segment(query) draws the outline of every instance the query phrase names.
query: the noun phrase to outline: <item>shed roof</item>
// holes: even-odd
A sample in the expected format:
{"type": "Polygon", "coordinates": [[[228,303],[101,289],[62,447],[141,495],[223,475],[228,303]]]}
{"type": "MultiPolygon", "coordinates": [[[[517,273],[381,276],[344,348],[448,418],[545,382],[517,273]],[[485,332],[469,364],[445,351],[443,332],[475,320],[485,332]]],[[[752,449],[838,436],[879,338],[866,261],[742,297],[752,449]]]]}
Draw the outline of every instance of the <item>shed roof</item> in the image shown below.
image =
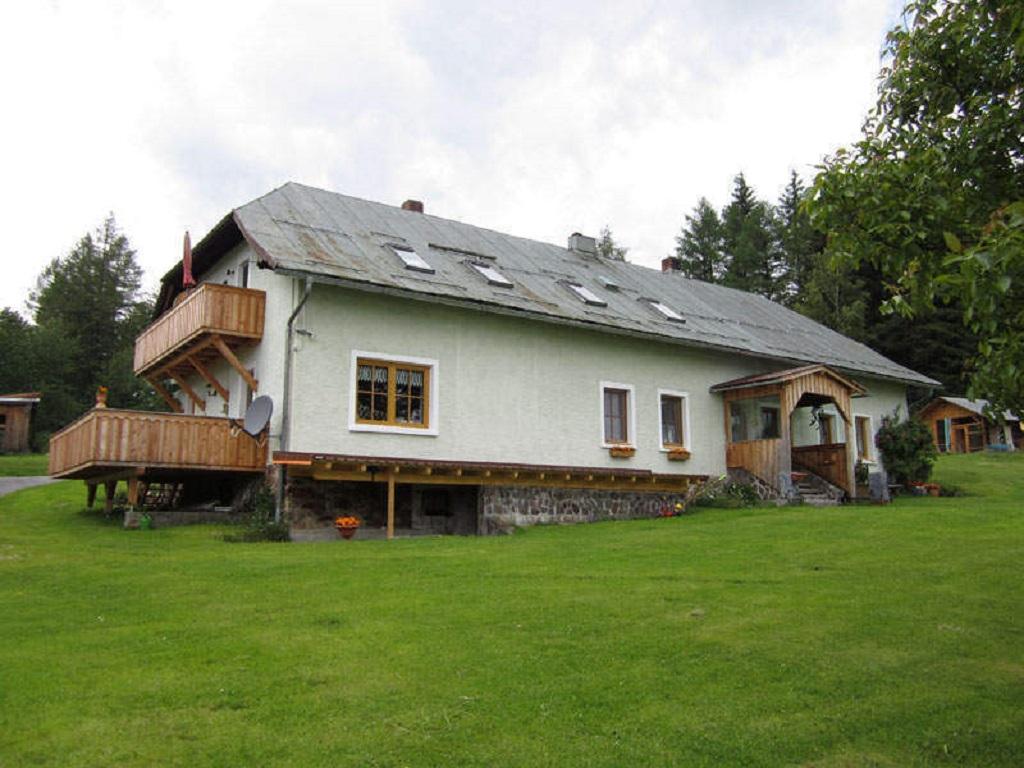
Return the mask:
{"type": "MultiPolygon", "coordinates": [[[[927,405],[924,410],[930,408],[932,404],[942,401],[955,405],[980,416],[988,418],[984,411],[988,407],[989,403],[986,399],[977,399],[973,400],[961,397],[944,396],[940,396],[927,405]]],[[[1019,417],[1009,411],[1004,411],[1003,418],[1007,421],[1020,421],[1019,417]]]]}
{"type": "MultiPolygon", "coordinates": [[[[230,212],[193,250],[193,270],[197,277],[243,238],[258,254],[261,265],[289,274],[355,288],[521,316],[789,362],[822,363],[838,369],[931,386],[939,383],[888,359],[873,350],[761,296],[559,246],[510,235],[464,223],[289,182],[267,194],[230,212]],[[412,247],[434,270],[430,273],[406,268],[391,246],[412,247]],[[509,289],[487,281],[472,264],[492,265],[513,284],[509,289]],[[583,301],[570,285],[580,285],[603,300],[603,306],[583,301]],[[659,303],[678,314],[678,320],[666,315],[659,303]]],[[[180,287],[180,263],[165,275],[157,312],[166,311],[180,287]]]]}
{"type": "Polygon", "coordinates": [[[0,394],[0,404],[9,405],[29,405],[39,403],[41,399],[41,393],[35,392],[22,393],[0,394]]]}

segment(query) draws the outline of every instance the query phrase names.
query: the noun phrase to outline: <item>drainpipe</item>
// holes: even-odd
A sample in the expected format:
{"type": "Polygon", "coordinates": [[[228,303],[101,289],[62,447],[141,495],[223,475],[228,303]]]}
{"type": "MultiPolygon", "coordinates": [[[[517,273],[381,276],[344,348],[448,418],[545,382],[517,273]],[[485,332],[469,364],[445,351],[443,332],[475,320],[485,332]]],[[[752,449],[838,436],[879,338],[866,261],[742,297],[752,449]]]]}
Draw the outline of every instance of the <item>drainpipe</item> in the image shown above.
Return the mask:
{"type": "MultiPolygon", "coordinates": [[[[279,448],[282,452],[288,450],[290,434],[290,406],[293,350],[293,323],[310,296],[313,283],[311,278],[307,277],[303,294],[299,302],[287,320],[286,344],[283,387],[281,431],[279,441],[279,448]]],[[[277,488],[275,510],[275,523],[282,520],[285,492],[286,470],[283,465],[278,467],[277,488]]]]}

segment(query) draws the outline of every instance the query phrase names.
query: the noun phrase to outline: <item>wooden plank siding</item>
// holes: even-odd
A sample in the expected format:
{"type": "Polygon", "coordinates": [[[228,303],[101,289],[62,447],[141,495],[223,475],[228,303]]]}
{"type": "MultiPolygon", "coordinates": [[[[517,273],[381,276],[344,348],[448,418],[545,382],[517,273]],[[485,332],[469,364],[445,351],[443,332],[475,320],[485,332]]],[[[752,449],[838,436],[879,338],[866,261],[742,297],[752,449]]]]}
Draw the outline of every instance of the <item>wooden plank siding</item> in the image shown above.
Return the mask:
{"type": "Polygon", "coordinates": [[[32,408],[32,404],[0,404],[0,416],[2,416],[3,427],[0,431],[0,453],[6,453],[25,452],[29,450],[29,436],[32,408]]]}
{"type": "Polygon", "coordinates": [[[777,479],[780,469],[780,455],[781,439],[761,439],[727,444],[727,468],[744,468],[769,484],[773,487],[777,487],[777,479]]]}
{"type": "Polygon", "coordinates": [[[55,477],[88,477],[119,468],[173,468],[218,471],[264,471],[266,463],[266,448],[232,426],[231,420],[226,418],[108,409],[95,409],[53,436],[50,441],[49,474],[55,477]]]}
{"type": "Polygon", "coordinates": [[[975,424],[981,427],[982,441],[981,449],[988,446],[988,426],[984,419],[973,412],[958,405],[944,401],[936,400],[924,408],[917,416],[918,420],[926,424],[932,435],[934,445],[939,452],[946,452],[946,447],[940,440],[938,422],[948,419],[961,419],[970,421],[955,425],[951,424],[949,452],[972,452],[969,425],[975,424]],[[956,435],[955,432],[960,432],[959,441],[956,435]]]}
{"type": "Polygon", "coordinates": [[[208,283],[203,283],[143,331],[136,340],[134,352],[134,372],[140,376],[152,371],[195,342],[214,333],[228,339],[260,340],[263,333],[265,310],[265,291],[208,283]]]}

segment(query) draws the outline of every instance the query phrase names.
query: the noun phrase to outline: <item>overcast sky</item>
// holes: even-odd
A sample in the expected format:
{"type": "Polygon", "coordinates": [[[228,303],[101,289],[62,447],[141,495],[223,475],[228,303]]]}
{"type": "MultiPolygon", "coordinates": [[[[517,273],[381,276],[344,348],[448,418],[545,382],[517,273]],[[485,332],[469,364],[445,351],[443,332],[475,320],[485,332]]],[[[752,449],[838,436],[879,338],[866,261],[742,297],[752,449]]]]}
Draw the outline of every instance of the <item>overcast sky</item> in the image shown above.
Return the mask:
{"type": "Polygon", "coordinates": [[[4,6],[0,46],[2,213],[4,239],[0,305],[21,309],[38,272],[112,212],[137,249],[149,289],[180,256],[182,233],[188,227],[196,241],[230,210],[290,180],[397,205],[407,198],[422,199],[430,213],[559,244],[574,230],[594,235],[607,223],[635,262],[653,266],[670,251],[685,215],[703,194],[718,206],[727,200],[733,175],[742,170],[761,195],[775,200],[792,168],[808,178],[823,155],[854,139],[874,97],[883,33],[897,20],[901,3],[888,0],[629,2],[618,3],[344,2],[185,2],[16,1],[4,6]]]}

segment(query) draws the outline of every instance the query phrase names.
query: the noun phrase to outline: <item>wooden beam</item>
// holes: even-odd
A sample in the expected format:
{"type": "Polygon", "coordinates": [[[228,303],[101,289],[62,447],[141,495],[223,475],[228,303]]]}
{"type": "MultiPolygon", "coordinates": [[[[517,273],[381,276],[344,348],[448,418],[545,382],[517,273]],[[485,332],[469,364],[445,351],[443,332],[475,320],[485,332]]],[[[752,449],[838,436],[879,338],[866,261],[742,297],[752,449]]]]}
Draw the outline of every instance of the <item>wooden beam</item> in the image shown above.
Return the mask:
{"type": "Polygon", "coordinates": [[[134,508],[138,506],[139,498],[139,481],[138,477],[132,477],[127,481],[128,489],[128,502],[131,508],[134,508]]]}
{"type": "Polygon", "coordinates": [[[206,407],[205,400],[198,395],[190,386],[184,378],[178,374],[173,372],[169,374],[171,377],[192,401],[196,408],[205,411],[206,407]]]}
{"type": "Polygon", "coordinates": [[[94,504],[98,485],[95,483],[87,483],[87,508],[91,509],[94,504]]]}
{"type": "Polygon", "coordinates": [[[395,481],[393,472],[388,474],[387,489],[387,540],[393,539],[394,535],[395,501],[395,481]]]}
{"type": "MultiPolygon", "coordinates": [[[[509,485],[556,488],[624,490],[628,487],[619,475],[618,481],[610,481],[607,477],[595,476],[593,480],[587,481],[584,476],[575,476],[566,482],[563,475],[548,475],[543,481],[522,475],[514,480],[510,475],[493,474],[491,478],[466,475],[460,477],[435,473],[429,475],[408,473],[400,476],[392,476],[396,484],[469,486],[492,485],[509,485]]],[[[372,479],[369,473],[335,469],[331,471],[303,467],[301,476],[320,481],[337,482],[382,482],[385,478],[381,476],[372,479]]],[[[666,476],[652,477],[643,476],[642,488],[646,491],[682,492],[694,478],[666,476]]]]}
{"type": "Polygon", "coordinates": [[[105,513],[108,515],[112,514],[114,498],[116,492],[117,480],[111,480],[104,483],[105,493],[105,513]]]}
{"type": "Polygon", "coordinates": [[[258,382],[246,368],[241,363],[234,354],[223,339],[215,333],[212,337],[212,343],[229,364],[240,374],[254,392],[258,391],[258,382]]]}
{"type": "Polygon", "coordinates": [[[203,364],[194,356],[190,356],[188,359],[192,366],[200,375],[221,397],[225,401],[229,401],[229,392],[203,364]]]}
{"type": "Polygon", "coordinates": [[[182,407],[179,401],[165,388],[154,378],[146,379],[154,389],[165,401],[174,413],[182,413],[182,407]]]}

